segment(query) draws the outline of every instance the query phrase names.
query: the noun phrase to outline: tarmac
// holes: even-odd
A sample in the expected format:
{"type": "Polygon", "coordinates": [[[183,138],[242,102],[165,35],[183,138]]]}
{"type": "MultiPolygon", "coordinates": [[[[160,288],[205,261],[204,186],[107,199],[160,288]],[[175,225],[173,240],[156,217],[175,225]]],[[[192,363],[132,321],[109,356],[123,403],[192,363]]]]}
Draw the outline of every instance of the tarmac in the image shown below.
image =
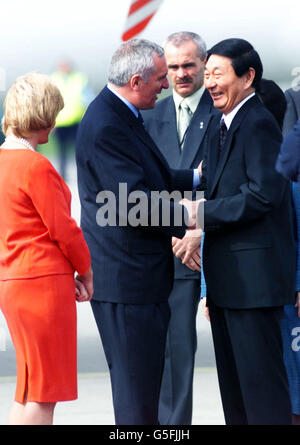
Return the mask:
{"type": "MultiPolygon", "coordinates": [[[[56,405],[54,417],[54,425],[115,425],[111,393],[110,381],[108,373],[103,373],[89,374],[87,373],[78,375],[78,399],[74,401],[62,402],[56,405]]],[[[195,368],[194,390],[193,425],[224,425],[224,421],[215,368],[195,368]]],[[[0,425],[7,425],[7,416],[13,399],[15,388],[15,377],[0,377],[0,425]]]]}

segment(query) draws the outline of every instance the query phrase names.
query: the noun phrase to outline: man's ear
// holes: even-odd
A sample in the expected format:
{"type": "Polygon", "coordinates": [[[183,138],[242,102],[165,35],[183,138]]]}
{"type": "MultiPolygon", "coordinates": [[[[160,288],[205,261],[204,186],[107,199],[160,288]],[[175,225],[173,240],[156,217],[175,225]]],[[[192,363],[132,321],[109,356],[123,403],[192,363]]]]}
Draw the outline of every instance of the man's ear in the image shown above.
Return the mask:
{"type": "Polygon", "coordinates": [[[140,75],[138,74],[136,74],[132,76],[130,80],[130,85],[133,90],[139,89],[142,79],[140,75]]]}
{"type": "Polygon", "coordinates": [[[253,82],[256,73],[254,68],[250,67],[248,71],[245,75],[245,85],[246,89],[250,88],[253,82]]]}

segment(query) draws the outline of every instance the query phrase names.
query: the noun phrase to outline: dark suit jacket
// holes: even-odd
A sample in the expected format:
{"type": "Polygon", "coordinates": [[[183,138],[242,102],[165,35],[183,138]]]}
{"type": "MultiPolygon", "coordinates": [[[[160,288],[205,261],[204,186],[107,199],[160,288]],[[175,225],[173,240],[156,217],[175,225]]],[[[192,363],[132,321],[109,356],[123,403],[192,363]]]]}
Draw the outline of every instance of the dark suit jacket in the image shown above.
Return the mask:
{"type": "MultiPolygon", "coordinates": [[[[170,96],[158,102],[153,110],[148,110],[143,112],[143,116],[147,130],[167,160],[170,167],[182,169],[197,168],[203,157],[204,148],[210,122],[214,115],[219,115],[219,112],[214,108],[209,92],[205,90],[200,100],[199,104],[189,125],[183,150],[180,149],[177,133],[176,111],[173,96],[170,96]]],[[[199,272],[193,271],[184,265],[179,258],[174,257],[175,275],[175,279],[192,278],[199,279],[199,272]]]]}
{"type": "Polygon", "coordinates": [[[283,126],[284,141],[283,141],[276,165],[277,170],[285,177],[291,180],[300,182],[300,90],[296,91],[291,88],[291,89],[286,90],[287,108],[285,114],[283,126]]]}
{"type": "Polygon", "coordinates": [[[203,258],[208,300],[212,300],[216,306],[231,308],[246,308],[278,306],[294,302],[295,276],[295,250],[292,223],[291,198],[289,183],[274,169],[282,138],[279,127],[274,118],[255,96],[247,101],[238,112],[230,127],[220,161],[216,166],[219,133],[218,118],[215,123],[215,129],[210,134],[209,147],[205,155],[203,183],[206,187],[205,196],[207,200],[204,206],[204,224],[205,234],[203,258]]]}
{"type": "Polygon", "coordinates": [[[283,125],[283,133],[284,135],[291,131],[296,122],[300,117],[300,90],[296,91],[291,88],[287,90],[286,90],[285,94],[287,102],[287,108],[285,114],[283,125]]]}
{"type": "Polygon", "coordinates": [[[127,303],[153,303],[167,300],[172,287],[173,277],[173,265],[171,243],[171,236],[183,236],[186,228],[184,224],[179,227],[174,219],[175,211],[180,208],[183,217],[183,207],[171,202],[170,209],[170,224],[166,225],[162,217],[164,200],[160,199],[158,205],[151,198],[151,192],[171,191],[175,189],[183,192],[192,188],[192,170],[171,171],[166,161],[145,129],[132,112],[118,97],[105,87],[89,107],[80,125],[76,147],[76,156],[78,171],[78,186],[82,208],[81,225],[91,252],[94,275],[95,299],[103,301],[127,303]],[[140,225],[135,227],[126,223],[127,214],[140,202],[136,199],[128,207],[120,206],[119,187],[121,183],[126,184],[125,203],[129,194],[137,190],[141,191],[148,199],[148,205],[144,206],[141,214],[145,216],[140,225]],[[101,206],[106,205],[98,194],[104,191],[112,192],[116,198],[116,213],[117,224],[100,227],[97,223],[101,206]],[[150,226],[151,218],[155,212],[157,226],[150,226]]]}
{"type": "Polygon", "coordinates": [[[285,135],[276,164],[277,171],[281,173],[286,178],[296,182],[300,183],[300,118],[296,123],[296,124],[290,132],[285,135]]]}

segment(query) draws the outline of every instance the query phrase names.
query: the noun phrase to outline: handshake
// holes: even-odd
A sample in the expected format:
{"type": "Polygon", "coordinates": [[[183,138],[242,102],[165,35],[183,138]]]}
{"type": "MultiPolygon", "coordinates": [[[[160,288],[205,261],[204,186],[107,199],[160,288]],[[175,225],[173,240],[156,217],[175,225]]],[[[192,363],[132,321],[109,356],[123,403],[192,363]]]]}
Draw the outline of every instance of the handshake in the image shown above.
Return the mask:
{"type": "Polygon", "coordinates": [[[186,199],[181,200],[180,204],[185,206],[187,210],[189,218],[188,221],[188,228],[184,237],[181,239],[174,237],[172,239],[172,248],[175,256],[181,259],[182,263],[184,264],[192,270],[201,271],[201,264],[200,247],[204,224],[200,222],[202,216],[204,216],[204,206],[205,198],[195,201],[190,201],[186,199]]]}

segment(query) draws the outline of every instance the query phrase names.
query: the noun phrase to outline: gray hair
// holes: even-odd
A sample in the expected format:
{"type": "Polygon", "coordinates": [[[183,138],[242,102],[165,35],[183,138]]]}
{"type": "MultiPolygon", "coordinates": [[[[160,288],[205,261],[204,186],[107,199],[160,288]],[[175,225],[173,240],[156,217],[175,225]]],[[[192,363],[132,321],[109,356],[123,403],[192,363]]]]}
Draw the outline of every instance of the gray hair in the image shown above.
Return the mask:
{"type": "Polygon", "coordinates": [[[197,34],[192,32],[184,31],[180,32],[177,32],[170,35],[167,39],[164,44],[164,46],[169,43],[177,47],[179,47],[180,46],[186,42],[191,40],[196,44],[197,48],[197,56],[203,61],[205,60],[207,53],[206,44],[202,38],[197,34]]]}
{"type": "Polygon", "coordinates": [[[155,54],[160,57],[164,57],[164,49],[157,44],[144,39],[133,39],[124,43],[117,49],[113,55],[110,66],[108,76],[108,81],[114,85],[119,86],[123,86],[127,84],[133,75],[139,74],[145,82],[148,82],[150,77],[155,71],[155,67],[153,58],[155,54]]]}

